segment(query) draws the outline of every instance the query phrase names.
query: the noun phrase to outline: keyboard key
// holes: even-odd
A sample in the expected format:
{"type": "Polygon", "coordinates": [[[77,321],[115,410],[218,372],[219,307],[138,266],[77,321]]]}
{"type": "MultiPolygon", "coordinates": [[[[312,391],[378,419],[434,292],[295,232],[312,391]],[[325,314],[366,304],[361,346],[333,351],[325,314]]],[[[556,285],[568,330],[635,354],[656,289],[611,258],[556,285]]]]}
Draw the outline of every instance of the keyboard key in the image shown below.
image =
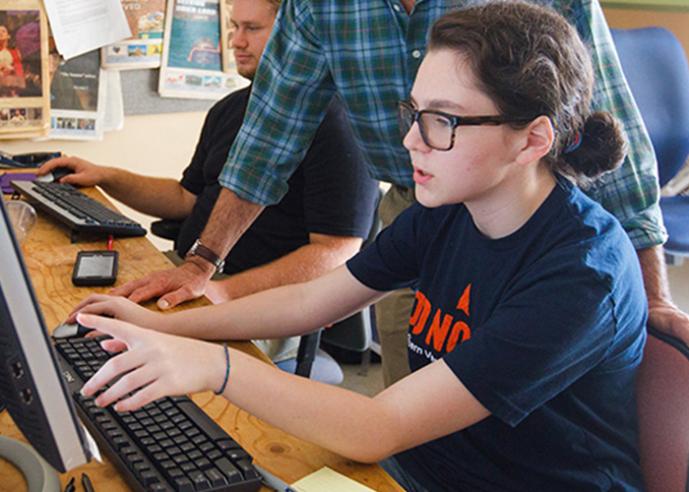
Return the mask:
{"type": "Polygon", "coordinates": [[[222,458],[214,463],[217,469],[221,471],[227,479],[229,483],[238,482],[242,480],[242,476],[240,471],[226,458],[222,458]]]}
{"type": "Polygon", "coordinates": [[[197,490],[206,490],[211,488],[211,483],[202,471],[195,471],[197,472],[192,472],[189,476],[195,486],[197,490]]]}
{"type": "Polygon", "coordinates": [[[175,479],[174,483],[175,487],[178,492],[196,492],[193,484],[187,477],[182,477],[175,479]]]}
{"type": "Polygon", "coordinates": [[[215,469],[216,468],[212,468],[205,471],[206,477],[210,480],[212,487],[219,487],[223,486],[227,484],[227,480],[219,470],[215,469]]]}

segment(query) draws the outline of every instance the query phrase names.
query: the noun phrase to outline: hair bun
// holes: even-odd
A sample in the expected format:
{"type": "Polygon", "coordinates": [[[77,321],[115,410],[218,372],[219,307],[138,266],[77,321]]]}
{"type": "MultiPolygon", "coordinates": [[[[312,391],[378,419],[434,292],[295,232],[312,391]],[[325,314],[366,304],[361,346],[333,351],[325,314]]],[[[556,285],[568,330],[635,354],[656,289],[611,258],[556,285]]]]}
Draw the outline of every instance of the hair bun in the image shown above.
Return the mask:
{"type": "Polygon", "coordinates": [[[562,154],[562,158],[570,169],[573,176],[581,175],[590,178],[594,178],[605,172],[616,169],[622,162],[626,156],[627,146],[623,130],[620,124],[609,112],[596,112],[589,115],[584,124],[581,145],[571,152],[562,154]]]}

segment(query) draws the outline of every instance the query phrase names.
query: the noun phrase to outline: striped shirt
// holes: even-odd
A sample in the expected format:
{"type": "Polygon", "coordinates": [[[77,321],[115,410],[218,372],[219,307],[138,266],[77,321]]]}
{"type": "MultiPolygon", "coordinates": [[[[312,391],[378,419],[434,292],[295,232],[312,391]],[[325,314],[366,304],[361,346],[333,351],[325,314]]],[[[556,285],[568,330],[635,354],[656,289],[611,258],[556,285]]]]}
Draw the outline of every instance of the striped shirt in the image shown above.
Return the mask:
{"type": "MultiPolygon", "coordinates": [[[[398,0],[284,0],[276,24],[259,66],[245,120],[219,179],[220,183],[245,200],[264,205],[276,203],[286,192],[288,178],[301,162],[321,121],[329,100],[337,93],[344,100],[353,129],[373,177],[405,187],[413,187],[411,160],[402,143],[397,118],[397,102],[409,96],[414,78],[426,50],[427,34],[434,21],[446,12],[473,3],[466,0],[418,0],[409,15],[398,0]]],[[[656,162],[651,143],[623,75],[603,13],[597,0],[541,0],[561,13],[574,25],[591,52],[596,79],[593,101],[594,109],[612,112],[623,124],[631,145],[628,157],[620,168],[599,178],[585,191],[619,219],[637,249],[661,244],[666,238],[658,203],[659,197],[656,162]]]]}

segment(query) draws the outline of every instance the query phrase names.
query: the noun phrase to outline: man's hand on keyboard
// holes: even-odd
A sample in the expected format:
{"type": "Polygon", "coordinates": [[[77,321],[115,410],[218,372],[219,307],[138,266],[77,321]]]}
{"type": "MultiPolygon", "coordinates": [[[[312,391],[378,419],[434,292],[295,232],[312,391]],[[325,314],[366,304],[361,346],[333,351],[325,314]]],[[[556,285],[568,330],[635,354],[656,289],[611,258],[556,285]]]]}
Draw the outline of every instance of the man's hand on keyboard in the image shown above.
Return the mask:
{"type": "Polygon", "coordinates": [[[160,297],[157,303],[159,308],[165,310],[187,301],[203,296],[207,285],[215,270],[211,264],[201,259],[189,258],[180,266],[172,269],[155,272],[141,279],[131,281],[110,291],[112,295],[124,296],[136,303],[144,302],[155,297],[160,297]]]}
{"type": "Polygon", "coordinates": [[[166,334],[146,329],[118,320],[91,315],[79,314],[78,322],[114,338],[102,342],[100,346],[109,351],[121,351],[126,345],[127,351],[109,360],[82,388],[83,396],[92,396],[107,383],[115,381],[120,375],[127,374],[115,382],[104,392],[97,397],[96,404],[103,407],[117,402],[114,409],[120,412],[132,411],[164,396],[182,395],[216,388],[221,385],[226,363],[223,347],[219,345],[166,334]]]}

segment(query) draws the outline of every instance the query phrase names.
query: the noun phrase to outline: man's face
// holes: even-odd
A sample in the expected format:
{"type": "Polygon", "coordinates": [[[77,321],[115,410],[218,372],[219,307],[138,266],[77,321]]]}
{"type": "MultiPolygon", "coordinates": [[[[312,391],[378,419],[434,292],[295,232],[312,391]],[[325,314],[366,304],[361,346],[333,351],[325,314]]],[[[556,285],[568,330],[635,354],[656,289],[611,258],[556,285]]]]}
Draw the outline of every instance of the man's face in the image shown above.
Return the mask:
{"type": "Polygon", "coordinates": [[[240,75],[249,79],[253,79],[257,69],[263,51],[271,33],[276,14],[273,6],[265,0],[233,0],[230,21],[232,32],[231,44],[236,62],[237,70],[240,75]]]}

